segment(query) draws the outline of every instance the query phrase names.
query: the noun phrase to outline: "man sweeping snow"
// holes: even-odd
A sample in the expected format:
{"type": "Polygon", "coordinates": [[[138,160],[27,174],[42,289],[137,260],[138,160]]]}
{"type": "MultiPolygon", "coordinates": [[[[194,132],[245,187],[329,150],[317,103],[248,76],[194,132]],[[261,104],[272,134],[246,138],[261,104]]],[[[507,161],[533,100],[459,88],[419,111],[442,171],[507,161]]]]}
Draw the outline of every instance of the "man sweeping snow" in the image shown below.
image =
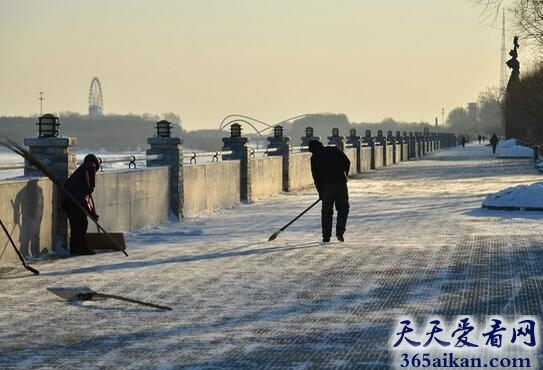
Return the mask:
{"type": "Polygon", "coordinates": [[[309,150],[312,154],[311,161],[311,169],[315,185],[322,201],[322,205],[321,218],[323,242],[330,242],[332,232],[333,220],[333,210],[334,204],[337,211],[336,230],[336,236],[339,241],[343,242],[347,219],[349,211],[349,207],[347,181],[347,177],[349,170],[350,162],[346,155],[336,147],[324,147],[318,140],[313,140],[308,143],[309,150]]]}

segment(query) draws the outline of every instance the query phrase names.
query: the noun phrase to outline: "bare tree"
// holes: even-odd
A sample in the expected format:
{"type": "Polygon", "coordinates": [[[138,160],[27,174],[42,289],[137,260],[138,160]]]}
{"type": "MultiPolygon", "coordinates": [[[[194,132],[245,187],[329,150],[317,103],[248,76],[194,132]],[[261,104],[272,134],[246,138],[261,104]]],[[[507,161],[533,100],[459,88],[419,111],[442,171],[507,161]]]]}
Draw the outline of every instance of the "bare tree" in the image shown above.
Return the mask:
{"type": "Polygon", "coordinates": [[[530,41],[535,41],[539,46],[543,46],[543,0],[472,0],[475,4],[479,5],[483,8],[482,13],[483,22],[492,19],[492,23],[496,22],[502,9],[507,9],[514,17],[514,23],[515,31],[524,39],[530,41]]]}
{"type": "Polygon", "coordinates": [[[525,36],[529,39],[536,41],[539,45],[543,45],[543,1],[539,0],[520,0],[516,2],[512,11],[515,16],[516,22],[525,36]]]}

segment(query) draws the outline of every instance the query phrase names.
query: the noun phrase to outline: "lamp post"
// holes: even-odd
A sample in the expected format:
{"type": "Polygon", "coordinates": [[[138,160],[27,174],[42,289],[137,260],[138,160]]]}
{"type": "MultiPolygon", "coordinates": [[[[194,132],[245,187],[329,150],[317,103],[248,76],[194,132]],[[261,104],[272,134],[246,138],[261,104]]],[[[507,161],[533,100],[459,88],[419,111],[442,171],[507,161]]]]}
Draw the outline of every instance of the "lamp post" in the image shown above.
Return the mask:
{"type": "Polygon", "coordinates": [[[39,122],[37,123],[38,127],[38,136],[41,138],[47,137],[49,138],[58,136],[60,123],[59,122],[59,118],[49,113],[39,117],[39,122]]]}
{"type": "Polygon", "coordinates": [[[162,120],[156,123],[156,136],[159,137],[171,137],[171,124],[168,120],[162,120]]]}

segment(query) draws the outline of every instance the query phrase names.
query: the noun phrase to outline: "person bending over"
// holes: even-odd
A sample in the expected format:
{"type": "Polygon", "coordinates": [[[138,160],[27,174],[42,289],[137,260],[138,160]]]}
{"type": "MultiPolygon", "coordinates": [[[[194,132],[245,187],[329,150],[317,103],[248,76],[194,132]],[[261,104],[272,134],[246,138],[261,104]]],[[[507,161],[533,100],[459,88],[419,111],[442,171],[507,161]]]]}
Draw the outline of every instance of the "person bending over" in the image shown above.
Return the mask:
{"type": "Polygon", "coordinates": [[[77,203],[77,204],[67,195],[63,193],[62,200],[62,207],[66,213],[70,224],[70,254],[75,255],[89,255],[96,253],[86,246],[86,236],[88,225],[87,214],[79,206],[83,207],[96,221],[99,218],[95,211],[91,197],[95,187],[95,175],[100,166],[98,159],[94,154],[88,154],[84,159],[84,161],[68,179],[65,184],[65,190],[70,193],[77,203]]]}

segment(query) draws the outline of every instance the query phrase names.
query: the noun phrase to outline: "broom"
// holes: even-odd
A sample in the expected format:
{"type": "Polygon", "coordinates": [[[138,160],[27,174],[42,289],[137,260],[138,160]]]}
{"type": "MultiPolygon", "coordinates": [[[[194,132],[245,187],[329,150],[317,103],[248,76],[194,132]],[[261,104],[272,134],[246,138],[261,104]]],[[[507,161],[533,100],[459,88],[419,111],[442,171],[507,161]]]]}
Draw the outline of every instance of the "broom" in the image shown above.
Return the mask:
{"type": "Polygon", "coordinates": [[[46,176],[64,192],[79,208],[81,210],[94,222],[98,229],[108,236],[108,237],[113,243],[119,251],[123,252],[125,256],[129,256],[126,252],[117,242],[79,202],[75,198],[54,175],[47,166],[25,148],[16,142],[8,138],[3,138],[5,139],[0,141],[0,145],[4,146],[19,155],[23,157],[26,161],[30,163],[46,176]]]}

